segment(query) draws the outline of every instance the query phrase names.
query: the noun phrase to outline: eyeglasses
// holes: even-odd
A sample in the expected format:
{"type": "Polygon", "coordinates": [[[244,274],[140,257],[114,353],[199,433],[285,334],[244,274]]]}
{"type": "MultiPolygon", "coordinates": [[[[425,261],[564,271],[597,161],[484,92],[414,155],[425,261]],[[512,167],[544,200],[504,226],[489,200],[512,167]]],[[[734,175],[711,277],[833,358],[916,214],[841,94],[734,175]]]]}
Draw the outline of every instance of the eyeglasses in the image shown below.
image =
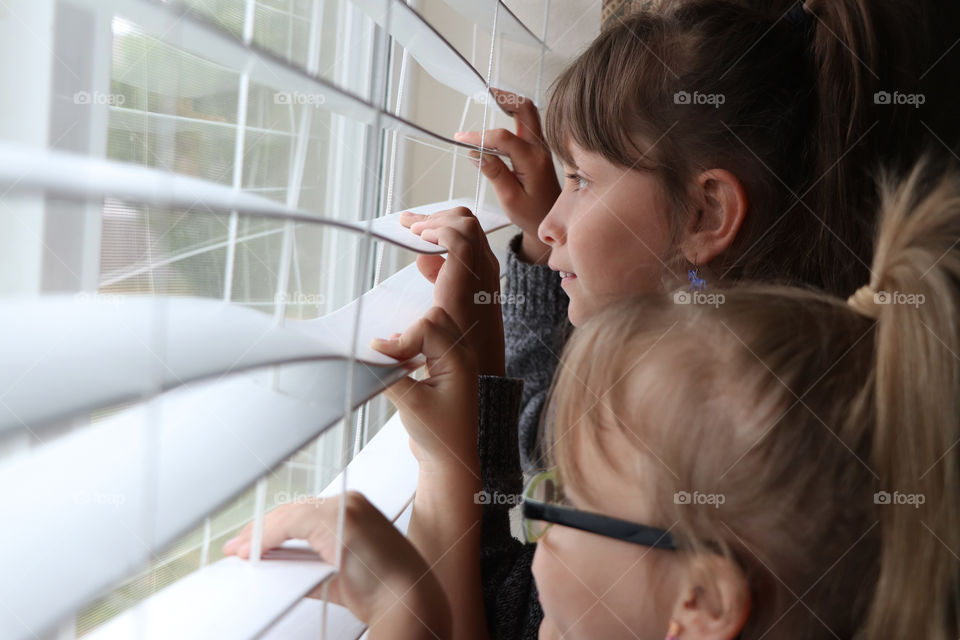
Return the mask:
{"type": "Polygon", "coordinates": [[[553,524],[557,524],[623,541],[659,549],[672,551],[677,549],[672,536],[667,530],[639,524],[591,512],[583,511],[559,504],[563,497],[555,469],[537,473],[528,483],[523,494],[524,537],[528,543],[537,542],[553,524]]]}

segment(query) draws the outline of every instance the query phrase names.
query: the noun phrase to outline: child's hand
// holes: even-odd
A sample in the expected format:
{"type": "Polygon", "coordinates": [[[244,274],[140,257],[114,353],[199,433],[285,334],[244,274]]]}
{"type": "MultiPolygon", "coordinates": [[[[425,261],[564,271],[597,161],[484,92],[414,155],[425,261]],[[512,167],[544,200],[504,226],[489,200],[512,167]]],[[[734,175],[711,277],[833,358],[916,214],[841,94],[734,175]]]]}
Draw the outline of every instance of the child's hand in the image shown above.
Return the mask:
{"type": "Polygon", "coordinates": [[[479,221],[467,208],[459,207],[427,216],[403,212],[399,221],[425,240],[436,243],[449,250],[447,257],[422,255],[417,257],[417,265],[423,275],[434,284],[434,304],[447,312],[459,327],[465,344],[475,353],[479,374],[505,376],[505,364],[503,324],[499,292],[499,264],[491,249],[479,221]]]}
{"type": "MultiPolygon", "coordinates": [[[[343,496],[280,505],[265,516],[263,527],[262,550],[274,548],[289,539],[306,539],[323,560],[332,564],[336,562],[338,546],[342,546],[341,566],[331,582],[328,593],[329,600],[347,607],[355,616],[375,629],[382,628],[386,637],[448,637],[450,624],[448,604],[440,585],[418,552],[384,516],[359,493],[349,492],[343,496]],[[339,506],[341,499],[345,500],[342,540],[337,539],[339,506]],[[397,626],[413,631],[409,634],[398,633],[397,626]],[[423,633],[416,633],[418,625],[423,633]]],[[[249,559],[253,524],[249,523],[237,536],[224,545],[223,553],[249,559]]]]}
{"type": "MultiPolygon", "coordinates": [[[[497,99],[515,118],[517,133],[502,129],[487,130],[483,138],[484,145],[506,153],[512,162],[512,170],[497,156],[484,154],[480,169],[492,184],[501,206],[507,215],[523,231],[522,258],[532,263],[546,263],[551,249],[539,240],[537,232],[538,227],[553,205],[561,191],[549,148],[544,141],[538,111],[531,100],[506,91],[491,89],[497,99]]],[[[479,146],[481,142],[481,132],[462,132],[455,135],[456,140],[479,146]]],[[[472,152],[475,158],[479,152],[472,152]]]]}
{"type": "Polygon", "coordinates": [[[398,409],[402,422],[412,438],[411,449],[422,465],[466,465],[469,469],[477,466],[478,381],[474,354],[465,345],[459,328],[445,311],[438,307],[434,307],[395,341],[378,340],[371,341],[371,347],[400,360],[407,360],[422,353],[426,358],[427,379],[418,381],[410,377],[403,378],[385,391],[386,395],[398,409]]]}

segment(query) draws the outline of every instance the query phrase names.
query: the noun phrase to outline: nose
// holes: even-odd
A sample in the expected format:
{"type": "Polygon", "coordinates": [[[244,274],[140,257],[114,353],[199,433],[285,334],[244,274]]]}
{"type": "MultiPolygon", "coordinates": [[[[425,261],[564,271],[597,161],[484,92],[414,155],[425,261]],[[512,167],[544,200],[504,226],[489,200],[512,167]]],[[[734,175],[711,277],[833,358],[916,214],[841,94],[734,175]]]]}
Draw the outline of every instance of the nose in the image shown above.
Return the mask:
{"type": "Polygon", "coordinates": [[[561,195],[538,227],[538,236],[541,241],[551,247],[554,247],[565,242],[565,229],[562,223],[560,205],[561,195]]]}

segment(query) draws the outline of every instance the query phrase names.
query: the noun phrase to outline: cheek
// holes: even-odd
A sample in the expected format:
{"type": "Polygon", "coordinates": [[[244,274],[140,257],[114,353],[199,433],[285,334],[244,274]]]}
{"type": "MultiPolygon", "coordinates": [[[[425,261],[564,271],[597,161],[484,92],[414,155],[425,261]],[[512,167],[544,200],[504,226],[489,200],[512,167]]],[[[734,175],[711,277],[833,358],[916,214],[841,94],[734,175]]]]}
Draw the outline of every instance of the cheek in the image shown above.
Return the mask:
{"type": "Polygon", "coordinates": [[[600,537],[555,526],[538,545],[533,564],[533,571],[545,615],[540,632],[540,638],[564,637],[570,640],[584,638],[662,638],[666,629],[654,592],[657,580],[644,549],[625,543],[609,542],[600,537]]]}
{"type": "Polygon", "coordinates": [[[554,627],[562,634],[568,633],[572,625],[586,613],[597,602],[589,586],[595,580],[590,565],[582,566],[585,549],[576,547],[575,543],[576,533],[554,526],[538,544],[533,563],[532,568],[545,615],[547,628],[554,627]]]}
{"type": "Polygon", "coordinates": [[[595,199],[580,218],[580,223],[572,227],[568,236],[569,249],[575,272],[584,278],[583,285],[596,295],[616,300],[631,294],[657,290],[661,284],[661,276],[664,269],[662,259],[668,254],[670,235],[665,213],[657,210],[655,203],[638,199],[623,201],[619,198],[613,202],[606,198],[595,199]]]}

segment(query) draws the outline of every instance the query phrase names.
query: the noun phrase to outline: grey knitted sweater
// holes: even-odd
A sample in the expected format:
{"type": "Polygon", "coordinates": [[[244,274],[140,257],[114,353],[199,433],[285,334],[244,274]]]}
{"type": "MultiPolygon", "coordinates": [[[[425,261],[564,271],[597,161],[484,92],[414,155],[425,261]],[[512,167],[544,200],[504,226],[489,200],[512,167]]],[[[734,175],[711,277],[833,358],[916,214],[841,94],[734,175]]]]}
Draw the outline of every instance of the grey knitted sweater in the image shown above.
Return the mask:
{"type": "Polygon", "coordinates": [[[568,298],[559,285],[560,278],[546,266],[525,264],[517,256],[521,235],[511,241],[507,259],[507,274],[503,298],[514,302],[503,306],[507,377],[481,376],[479,380],[479,450],[483,488],[491,498],[483,508],[482,525],[482,552],[483,591],[489,631],[492,639],[514,640],[535,639],[543,616],[531,570],[535,545],[522,544],[510,534],[509,511],[515,500],[498,500],[496,496],[519,496],[523,487],[523,472],[539,468],[541,456],[537,445],[540,417],[552,377],[571,327],[567,319],[568,298]]]}

